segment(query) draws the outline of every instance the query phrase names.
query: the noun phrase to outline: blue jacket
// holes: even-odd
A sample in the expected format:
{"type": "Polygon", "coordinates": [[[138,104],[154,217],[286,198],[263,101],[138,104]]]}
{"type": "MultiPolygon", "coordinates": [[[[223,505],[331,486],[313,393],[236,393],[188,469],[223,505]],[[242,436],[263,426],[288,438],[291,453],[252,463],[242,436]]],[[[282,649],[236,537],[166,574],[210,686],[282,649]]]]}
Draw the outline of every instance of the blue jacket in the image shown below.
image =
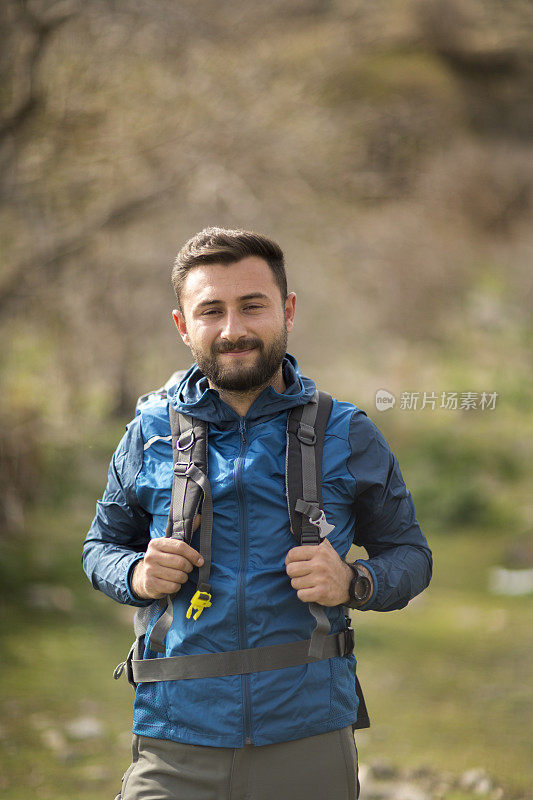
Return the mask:
{"type": "MultiPolygon", "coordinates": [[[[165,641],[167,656],[220,652],[309,639],[315,623],[307,605],[299,600],[285,571],[285,555],[296,543],[290,531],[285,490],[286,421],[289,408],[306,403],[316,389],[312,381],[299,375],[296,361],[288,355],[284,362],[285,393],[279,394],[270,386],[263,391],[243,419],[221,399],[194,365],[164,399],[156,397],[142,405],[112,458],[107,487],[84,545],[83,564],[94,586],[123,604],[146,605],[133,595],[130,584],[131,571],[152,537],[164,536],[170,503],[172,464],[168,405],[209,422],[208,469],[214,504],[211,580],[213,603],[195,622],[184,617],[197,582],[197,569],[174,599],[174,619],[165,641]]],[[[353,655],[289,668],[246,675],[140,684],[136,690],[133,731],[137,734],[201,745],[240,747],[247,742],[262,745],[328,732],[356,722],[358,701],[354,689],[356,661],[353,655]]],[[[374,592],[366,608],[382,611],[400,609],[428,585],[431,575],[431,552],[415,518],[414,507],[397,462],[380,432],[362,411],[348,403],[334,400],[324,442],[322,491],[326,519],[336,526],[328,539],[343,559],[353,542],[365,548],[370,558],[364,562],[374,577],[374,592]]],[[[343,607],[326,608],[333,632],[344,629],[343,607]]],[[[193,535],[192,546],[198,549],[198,531],[193,535]]],[[[158,657],[147,646],[144,657],[158,657]]]]}

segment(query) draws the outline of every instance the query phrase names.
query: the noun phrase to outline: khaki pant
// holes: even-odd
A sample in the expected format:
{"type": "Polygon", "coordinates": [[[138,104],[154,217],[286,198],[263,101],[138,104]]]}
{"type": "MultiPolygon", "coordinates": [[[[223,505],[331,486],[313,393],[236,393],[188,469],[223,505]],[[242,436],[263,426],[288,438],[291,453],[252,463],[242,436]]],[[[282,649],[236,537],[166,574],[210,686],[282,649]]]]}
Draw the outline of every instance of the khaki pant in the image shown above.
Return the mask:
{"type": "Polygon", "coordinates": [[[247,746],[235,749],[183,744],[172,741],[133,735],[133,762],[124,776],[121,794],[114,800],[356,800],[358,793],[357,766],[357,753],[351,726],[336,731],[288,742],[263,746],[247,746]]]}

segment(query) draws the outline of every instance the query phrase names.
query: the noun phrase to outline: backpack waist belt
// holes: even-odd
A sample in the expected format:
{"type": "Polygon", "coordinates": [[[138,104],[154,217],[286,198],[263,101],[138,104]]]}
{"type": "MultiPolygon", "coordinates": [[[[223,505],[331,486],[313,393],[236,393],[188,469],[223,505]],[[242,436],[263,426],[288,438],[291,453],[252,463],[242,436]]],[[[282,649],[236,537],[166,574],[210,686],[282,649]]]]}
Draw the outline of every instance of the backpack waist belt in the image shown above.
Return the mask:
{"type": "Polygon", "coordinates": [[[129,682],[135,687],[137,683],[205,678],[254,673],[292,667],[317,661],[352,654],[354,646],[354,631],[349,627],[337,634],[330,634],[325,637],[322,658],[318,659],[309,655],[310,640],[303,640],[275,645],[217,653],[145,659],[141,657],[143,646],[142,636],[133,646],[126,662],[117,667],[115,677],[119,678],[125,668],[129,682]]]}

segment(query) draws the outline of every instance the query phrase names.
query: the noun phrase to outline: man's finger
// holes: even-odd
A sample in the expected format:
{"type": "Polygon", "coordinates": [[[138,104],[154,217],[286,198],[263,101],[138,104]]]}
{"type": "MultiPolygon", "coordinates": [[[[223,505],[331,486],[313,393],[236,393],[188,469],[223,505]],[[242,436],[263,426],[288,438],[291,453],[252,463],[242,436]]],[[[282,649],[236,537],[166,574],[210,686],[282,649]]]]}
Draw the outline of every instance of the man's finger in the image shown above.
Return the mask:
{"type": "Polygon", "coordinates": [[[159,580],[163,580],[183,584],[188,580],[188,570],[180,570],[170,569],[160,565],[155,565],[147,577],[150,581],[159,580]]]}
{"type": "Polygon", "coordinates": [[[182,584],[180,582],[174,581],[157,580],[152,583],[148,583],[147,587],[147,591],[150,592],[150,596],[157,600],[156,595],[163,596],[174,594],[181,589],[182,584]]]}
{"type": "Polygon", "coordinates": [[[310,574],[313,572],[312,562],[308,560],[309,561],[299,561],[291,562],[287,564],[286,569],[287,575],[291,578],[299,577],[310,574]]]}
{"type": "Polygon", "coordinates": [[[294,589],[298,591],[302,589],[307,589],[315,587],[315,581],[313,575],[307,575],[300,577],[291,579],[291,585],[294,589]]]}
{"type": "Polygon", "coordinates": [[[150,545],[155,549],[161,552],[173,553],[182,556],[187,559],[194,565],[201,566],[203,562],[202,556],[192,547],[183,541],[170,537],[159,537],[151,540],[150,545]]]}
{"type": "Polygon", "coordinates": [[[152,554],[152,557],[147,560],[152,565],[160,566],[170,570],[177,570],[187,572],[191,572],[194,566],[188,559],[180,555],[165,553],[158,551],[157,554],[152,554]]]}
{"type": "Polygon", "coordinates": [[[317,550],[316,546],[312,545],[303,545],[305,546],[300,546],[290,549],[285,560],[286,565],[290,563],[309,560],[316,554],[317,550]]]}
{"type": "Polygon", "coordinates": [[[297,593],[298,598],[303,602],[309,603],[314,602],[319,602],[320,598],[319,593],[316,587],[311,587],[298,590],[297,593]]]}

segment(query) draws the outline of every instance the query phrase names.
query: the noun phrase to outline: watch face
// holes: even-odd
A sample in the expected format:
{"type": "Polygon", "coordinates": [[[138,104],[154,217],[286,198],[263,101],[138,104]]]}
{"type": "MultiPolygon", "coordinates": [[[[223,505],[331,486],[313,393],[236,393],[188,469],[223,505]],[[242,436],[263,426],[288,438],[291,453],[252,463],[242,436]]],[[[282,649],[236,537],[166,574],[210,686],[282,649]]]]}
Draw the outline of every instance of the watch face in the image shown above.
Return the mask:
{"type": "Polygon", "coordinates": [[[364,600],[369,596],[370,592],[370,580],[365,576],[359,575],[354,577],[351,584],[351,593],[353,596],[354,600],[360,601],[364,600]]]}

